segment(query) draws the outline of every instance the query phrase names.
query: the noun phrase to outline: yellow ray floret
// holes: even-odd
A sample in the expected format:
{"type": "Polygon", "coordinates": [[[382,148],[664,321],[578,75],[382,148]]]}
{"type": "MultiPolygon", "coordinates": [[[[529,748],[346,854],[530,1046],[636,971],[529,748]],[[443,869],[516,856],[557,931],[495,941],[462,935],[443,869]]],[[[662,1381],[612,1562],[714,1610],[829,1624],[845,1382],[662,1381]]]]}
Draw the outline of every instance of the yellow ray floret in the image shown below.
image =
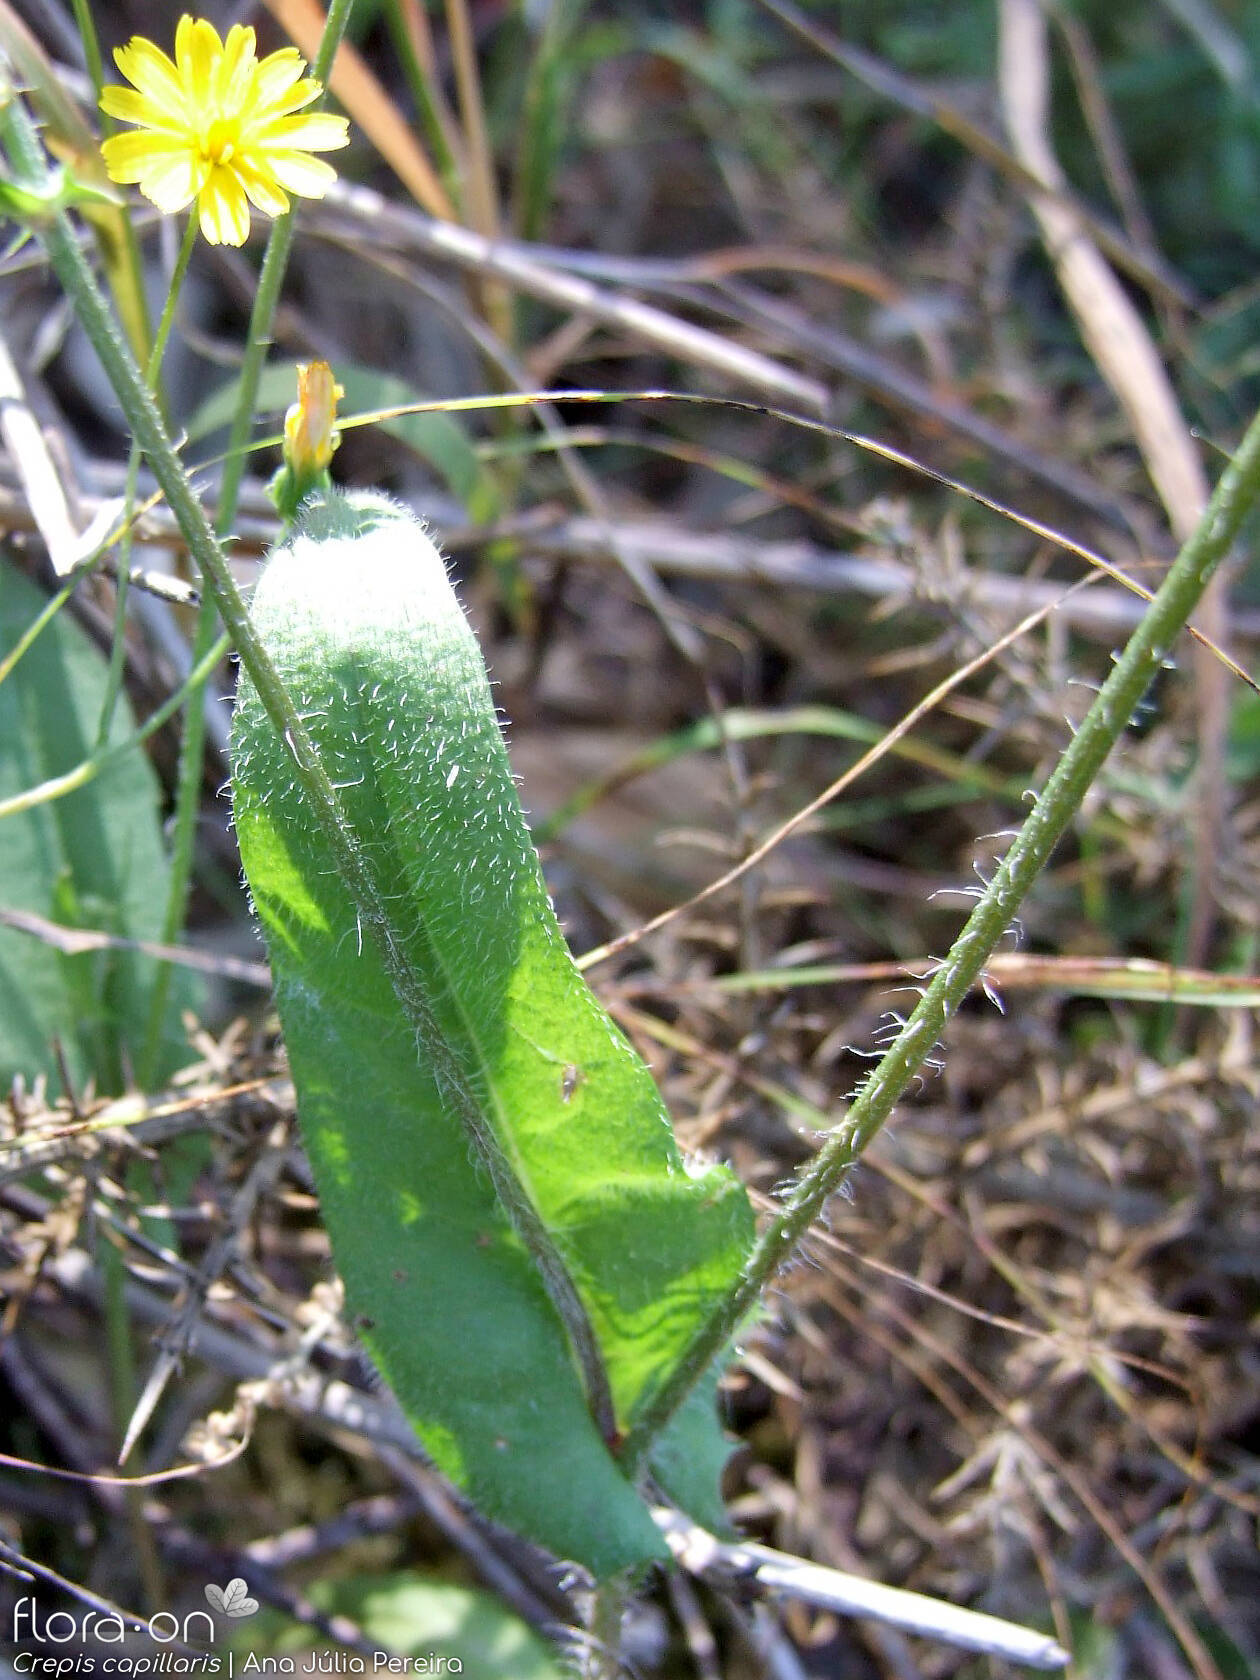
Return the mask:
{"type": "Polygon", "coordinates": [[[110,86],[103,89],[100,104],[105,114],[138,127],[105,140],[101,149],[110,179],[121,184],[134,184],[164,213],[178,212],[196,200],[202,234],[212,244],[243,245],[250,229],[250,205],[272,217],[289,210],[289,193],[318,199],[335,178],[334,168],[311,153],[339,148],[349,140],[346,118],[324,113],[298,114],[321,94],[321,84],[304,76],[305,62],[294,48],[285,48],[258,60],[255,30],[234,24],[223,41],[210,22],[184,15],[177,25],[174,62],[148,39],[138,36],[115,52],[115,62],[132,87],[110,86]]]}
{"type": "Polygon", "coordinates": [[[339,441],[335,426],[337,402],[345,395],[343,387],[336,383],[330,365],[321,359],[298,367],[298,401],[286,411],[284,430],[284,454],[287,465],[297,474],[305,476],[326,472],[339,441]]]}

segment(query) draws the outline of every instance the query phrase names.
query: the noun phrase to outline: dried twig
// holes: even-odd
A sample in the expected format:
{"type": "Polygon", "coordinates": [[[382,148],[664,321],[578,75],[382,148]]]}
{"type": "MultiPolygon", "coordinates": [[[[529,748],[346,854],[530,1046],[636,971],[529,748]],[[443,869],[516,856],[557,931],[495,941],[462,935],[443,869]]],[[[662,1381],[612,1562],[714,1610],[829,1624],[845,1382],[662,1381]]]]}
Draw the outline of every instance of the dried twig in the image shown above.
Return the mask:
{"type": "MultiPolygon", "coordinates": [[[[1002,0],[999,10],[999,79],[1008,131],[1016,154],[1040,184],[1029,196],[1049,254],[1089,352],[1123,408],[1179,544],[1189,539],[1208,500],[1208,480],[1160,357],[1140,315],[1095,244],[1077,211],[1062,202],[1063,175],[1049,141],[1049,69],[1046,24],[1038,0],[1002,0]]],[[[1194,666],[1200,760],[1193,855],[1194,895],[1186,931],[1185,956],[1192,965],[1203,961],[1214,913],[1215,861],[1222,831],[1225,796],[1224,740],[1228,722],[1228,682],[1218,661],[1196,648],[1194,666]]],[[[1199,617],[1206,634],[1220,648],[1227,644],[1226,578],[1222,571],[1203,598],[1199,617]]]]}
{"type": "Polygon", "coordinates": [[[993,1617],[796,1558],[756,1543],[723,1543],[672,1511],[659,1509],[653,1513],[677,1558],[690,1573],[730,1584],[736,1581],[793,1597],[852,1616],[869,1617],[916,1634],[1040,1669],[1065,1668],[1070,1656],[1053,1638],[993,1617]]]}
{"type": "Polygon", "coordinates": [[[283,1119],[275,1124],[231,1203],[224,1226],[202,1258],[195,1277],[188,1283],[156,1340],[159,1352],[129,1420],[119,1454],[119,1463],[124,1465],[190,1344],[193,1328],[203,1310],[210,1291],[234,1258],[243,1233],[259,1201],[269,1195],[285,1165],[289,1122],[283,1119]]]}
{"type": "Polygon", "coordinates": [[[488,240],[471,231],[392,204],[371,189],[339,183],[329,189],[326,205],[309,223],[314,231],[334,231],[339,240],[361,239],[366,231],[397,249],[445,259],[468,271],[495,277],[515,289],[627,333],[634,341],[651,345],[689,364],[721,375],[742,388],[754,390],[815,415],[826,413],[830,396],[823,385],[758,352],[653,307],[618,295],[574,275],[559,273],[531,259],[519,245],[488,240]]]}
{"type": "Polygon", "coordinates": [[[28,911],[0,907],[0,925],[29,935],[66,954],[74,955],[97,950],[112,949],[131,951],[192,970],[264,989],[271,989],[272,979],[268,964],[184,946],[172,946],[150,941],[132,939],[95,930],[64,925],[28,911]]]}

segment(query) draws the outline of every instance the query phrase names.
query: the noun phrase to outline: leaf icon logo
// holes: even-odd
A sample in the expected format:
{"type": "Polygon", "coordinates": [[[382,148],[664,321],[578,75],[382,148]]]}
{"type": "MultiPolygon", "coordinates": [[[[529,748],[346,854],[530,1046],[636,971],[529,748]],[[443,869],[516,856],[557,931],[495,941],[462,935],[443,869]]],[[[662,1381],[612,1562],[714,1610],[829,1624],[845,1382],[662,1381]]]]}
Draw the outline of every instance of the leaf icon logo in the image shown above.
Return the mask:
{"type": "Polygon", "coordinates": [[[259,1608],[259,1601],[249,1595],[248,1587],[244,1578],[238,1577],[231,1580],[224,1589],[209,1583],[204,1589],[205,1596],[213,1609],[231,1618],[241,1618],[253,1615],[259,1608]]]}

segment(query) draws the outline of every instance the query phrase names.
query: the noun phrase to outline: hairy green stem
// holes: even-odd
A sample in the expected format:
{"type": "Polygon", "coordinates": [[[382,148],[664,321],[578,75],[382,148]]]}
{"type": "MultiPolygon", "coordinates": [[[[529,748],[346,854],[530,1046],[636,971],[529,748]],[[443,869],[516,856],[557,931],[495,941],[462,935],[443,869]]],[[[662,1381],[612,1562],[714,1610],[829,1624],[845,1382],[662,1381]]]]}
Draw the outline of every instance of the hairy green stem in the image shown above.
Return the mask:
{"type": "MultiPolygon", "coordinates": [[[[114,633],[97,735],[98,748],[107,741],[123,679],[126,649],[125,634],[133,534],[132,523],[140,460],[140,450],[133,440],[129,453],[125,488],[124,531],[119,546],[114,633]]],[[[171,276],[167,298],[144,372],[150,392],[157,394],[162,361],[174,322],[177,301],[188,271],[196,235],[196,217],[190,215],[171,276]]]]}
{"type": "MultiPolygon", "coordinates": [[[[249,615],[233,579],[223,549],[168,437],[152,396],[120,334],[65,215],[58,215],[39,229],[39,237],[152,468],[239,657],[251,675],[268,716],[288,747],[314,817],[335,854],[339,873],[365,927],[378,944],[387,975],[414,1028],[432,1070],[489,1175],[510,1222],[527,1249],[566,1328],[596,1415],[609,1409],[607,1378],[595,1333],[555,1243],[515,1173],[435,1019],[431,1004],[401,945],[374,870],[348,820],[325,766],[249,615]]],[[[0,110],[0,135],[22,184],[42,185],[46,165],[32,124],[16,99],[0,110]]]]}
{"type": "Polygon", "coordinates": [[[793,1188],[779,1212],[762,1233],[736,1288],[715,1310],[627,1438],[621,1455],[628,1474],[637,1474],[656,1439],[692,1389],[736,1335],[776,1273],[789,1258],[881,1127],[975,981],[1081,804],[1085,794],[1184,627],[1260,492],[1260,414],[1256,415],[1224,473],[1196,530],[1187,541],[973,912],[900,1033],[863,1086],[844,1119],[793,1188]]]}
{"type": "MultiPolygon", "coordinates": [[[[274,221],[265,251],[252,311],[221,485],[217,527],[219,538],[226,541],[234,525],[262,372],[271,343],[271,330],[282,289],[293,238],[294,217],[292,211],[274,221]]],[[[184,925],[193,870],[196,829],[201,800],[206,721],[200,691],[191,698],[185,720],[178,764],[167,903],[159,938],[162,943],[175,943],[184,925]]],[[[162,964],[156,976],[138,1074],[144,1087],[151,1083],[157,1061],[173,972],[169,964],[162,964]]],[[[354,0],[333,0],[311,72],[314,79],[325,84],[354,0]]],[[[213,592],[206,592],[198,610],[191,660],[196,668],[216,640],[219,617],[213,592]]]]}
{"type": "MultiPolygon", "coordinates": [[[[261,376],[271,342],[271,331],[284,280],[294,232],[294,219],[292,211],[274,221],[264,255],[248,331],[234,416],[230,433],[219,500],[218,533],[222,539],[230,533],[234,521],[261,376]]],[[[310,72],[312,79],[325,86],[337,50],[345,32],[354,0],[332,0],[327,12],[325,28],[310,72]]]]}
{"type": "Polygon", "coordinates": [[[622,1624],[632,1589],[631,1573],[625,1572],[597,1584],[592,1594],[587,1617],[587,1639],[582,1653],[581,1680],[619,1680],[625,1671],[620,1658],[622,1624]]]}

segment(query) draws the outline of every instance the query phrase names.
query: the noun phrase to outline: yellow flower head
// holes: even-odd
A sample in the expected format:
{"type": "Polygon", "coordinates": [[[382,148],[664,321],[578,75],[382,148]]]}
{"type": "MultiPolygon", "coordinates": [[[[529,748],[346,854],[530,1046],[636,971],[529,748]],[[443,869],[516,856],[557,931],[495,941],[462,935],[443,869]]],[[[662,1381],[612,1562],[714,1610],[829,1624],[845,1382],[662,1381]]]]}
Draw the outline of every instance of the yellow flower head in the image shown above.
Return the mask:
{"type": "Polygon", "coordinates": [[[317,361],[298,367],[298,401],[286,413],[282,464],[269,485],[271,497],[286,524],[293,524],[304,501],[315,491],[331,489],[329,465],[340,438],[335,426],[337,402],[345,395],[327,362],[317,361]]]}
{"type": "Polygon", "coordinates": [[[310,154],[340,147],[348,142],[346,118],[324,113],[296,115],[322,93],[319,82],[303,76],[306,62],[289,47],[258,60],[255,30],[234,24],[223,42],[210,22],[184,15],[177,25],[174,62],[148,39],[137,36],[114,54],[117,66],[133,87],[107,86],[101,93],[101,109],[111,116],[139,127],[104,140],[102,151],[109,178],[121,184],[135,184],[164,213],[175,213],[197,200],[201,230],[209,243],[242,246],[250,229],[250,205],[273,217],[289,210],[289,193],[318,199],[335,176],[332,166],[310,154]]]}
{"type": "Polygon", "coordinates": [[[284,457],[291,470],[300,475],[311,475],[326,472],[339,439],[335,426],[337,401],[344,396],[344,390],[335,380],[330,365],[322,360],[298,366],[298,401],[286,412],[284,457]]]}

